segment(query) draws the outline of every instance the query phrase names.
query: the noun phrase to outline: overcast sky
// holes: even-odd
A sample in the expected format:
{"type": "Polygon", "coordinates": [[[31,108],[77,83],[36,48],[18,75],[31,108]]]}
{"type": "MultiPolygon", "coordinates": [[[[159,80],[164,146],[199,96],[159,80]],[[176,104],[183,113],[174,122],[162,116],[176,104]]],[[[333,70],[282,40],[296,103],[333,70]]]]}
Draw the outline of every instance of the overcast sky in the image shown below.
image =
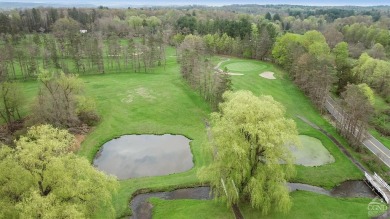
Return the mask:
{"type": "Polygon", "coordinates": [[[353,5],[362,6],[385,5],[390,5],[390,0],[327,0],[199,0],[195,1],[177,0],[115,0],[111,1],[107,0],[59,0],[55,1],[51,0],[0,0],[0,2],[27,2],[31,3],[35,2],[40,3],[57,3],[64,4],[68,3],[73,4],[84,4],[107,5],[105,6],[114,5],[121,5],[125,4],[130,5],[187,5],[191,4],[204,5],[210,5],[217,6],[235,4],[283,4],[306,5],[315,5],[334,6],[353,5]]]}

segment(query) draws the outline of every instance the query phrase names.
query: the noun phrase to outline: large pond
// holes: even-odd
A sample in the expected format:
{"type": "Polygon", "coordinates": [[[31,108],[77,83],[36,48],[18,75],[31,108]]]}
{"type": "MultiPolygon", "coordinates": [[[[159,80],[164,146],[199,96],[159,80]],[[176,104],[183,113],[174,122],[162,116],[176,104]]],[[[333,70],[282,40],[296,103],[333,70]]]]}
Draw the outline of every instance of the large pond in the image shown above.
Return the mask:
{"type": "Polygon", "coordinates": [[[193,167],[192,155],[189,144],[190,140],[183,136],[166,134],[164,135],[125,135],[110,141],[104,144],[94,160],[94,166],[108,174],[114,175],[118,177],[118,179],[125,179],[148,176],[158,176],[187,171],[193,167]]]}

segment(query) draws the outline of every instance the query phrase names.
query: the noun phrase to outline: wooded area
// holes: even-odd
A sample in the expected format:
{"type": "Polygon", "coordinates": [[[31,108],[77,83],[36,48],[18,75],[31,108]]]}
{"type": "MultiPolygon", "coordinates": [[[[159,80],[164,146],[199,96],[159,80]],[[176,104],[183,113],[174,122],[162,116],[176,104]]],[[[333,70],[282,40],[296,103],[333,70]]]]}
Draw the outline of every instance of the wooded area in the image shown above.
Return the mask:
{"type": "MultiPolygon", "coordinates": [[[[270,61],[274,61],[290,73],[293,80],[312,100],[320,111],[324,110],[325,99],[330,92],[341,97],[348,84],[366,84],[388,103],[390,102],[390,75],[388,58],[390,54],[390,16],[386,10],[363,8],[356,9],[340,8],[329,9],[291,6],[279,7],[256,6],[249,9],[243,5],[231,8],[227,6],[211,10],[193,7],[182,8],[110,9],[103,7],[96,9],[79,8],[65,9],[45,8],[4,11],[0,13],[0,50],[5,51],[0,57],[0,77],[3,96],[1,118],[10,125],[20,119],[19,110],[23,97],[16,92],[18,85],[13,80],[37,78],[43,72],[48,71],[57,74],[90,74],[125,71],[150,72],[157,66],[164,66],[166,62],[165,51],[168,46],[176,46],[183,78],[216,110],[224,91],[230,89],[228,74],[216,74],[208,58],[215,54],[270,61]]],[[[382,135],[389,136],[390,130],[390,109],[381,107],[372,111],[366,122],[374,126],[382,135]]]]}
{"type": "MultiPolygon", "coordinates": [[[[109,202],[117,187],[115,180],[94,171],[87,161],[71,153],[75,139],[68,133],[59,129],[66,129],[73,134],[85,134],[101,119],[94,99],[86,96],[85,83],[80,77],[86,75],[103,75],[121,73],[143,75],[153,75],[155,70],[167,67],[167,49],[176,49],[175,60],[179,79],[203,99],[214,112],[212,133],[220,145],[231,143],[234,133],[239,140],[235,146],[242,146],[250,162],[245,166],[239,158],[233,161],[223,155],[236,153],[236,148],[218,148],[221,154],[210,169],[213,188],[217,195],[227,194],[229,204],[237,204],[239,198],[248,199],[266,215],[277,201],[281,211],[286,211],[292,207],[287,191],[280,189],[294,171],[285,173],[279,162],[281,157],[292,167],[289,157],[283,157],[280,146],[290,141],[297,133],[291,120],[284,118],[284,109],[277,102],[267,97],[256,98],[250,93],[232,93],[232,80],[228,69],[221,70],[216,64],[215,55],[258,60],[273,63],[287,72],[289,77],[311,101],[321,113],[325,113],[325,104],[329,95],[337,99],[345,116],[337,124],[337,129],[358,152],[362,152],[361,143],[366,138],[366,130],[372,127],[386,138],[390,137],[390,8],[329,8],[286,6],[237,6],[220,7],[144,8],[140,9],[78,8],[40,8],[0,11],[0,117],[3,123],[0,133],[0,141],[9,146],[0,146],[1,187],[6,189],[0,191],[1,217],[40,217],[45,214],[55,217],[65,217],[72,215],[92,217],[103,205],[112,210],[113,206],[109,202]],[[277,114],[282,119],[269,121],[279,123],[278,129],[286,135],[282,140],[269,139],[267,143],[261,142],[259,135],[252,127],[263,128],[249,123],[232,122],[238,115],[230,115],[226,108],[259,116],[269,113],[269,118],[253,117],[259,120],[274,119],[272,115],[277,114]],[[277,182],[276,193],[268,194],[266,201],[258,199],[269,185],[265,182],[258,184],[252,182],[258,175],[271,173],[278,173],[269,179],[277,182]],[[77,171],[78,165],[86,172],[85,181],[77,195],[63,195],[73,189],[69,187],[58,189],[62,185],[56,177],[63,174],[69,185],[78,183],[77,179],[85,179],[77,171]],[[21,82],[36,80],[38,84],[38,93],[31,106],[26,104],[26,94],[22,92],[21,82]],[[219,162],[243,165],[236,173],[214,171],[219,162]],[[276,145],[272,153],[262,146],[271,143],[276,145]],[[42,211],[38,210],[50,205],[56,206],[52,210],[42,211]],[[9,176],[3,173],[10,170],[21,172],[9,176]],[[263,104],[270,106],[265,111],[258,111],[263,104]],[[69,210],[68,215],[60,211],[61,207],[69,210]],[[226,188],[221,187],[220,180],[226,181],[226,188]],[[33,148],[37,144],[42,144],[43,148],[33,148]],[[271,165],[265,165],[264,159],[268,159],[271,165]],[[230,99],[239,99],[233,104],[230,99]],[[38,203],[35,207],[31,202],[38,203]],[[49,138],[54,138],[54,144],[49,138]]],[[[147,131],[153,130],[153,125],[147,124],[147,131]]],[[[276,131],[267,133],[271,138],[276,131]]],[[[127,98],[133,94],[129,89],[127,98]]]]}

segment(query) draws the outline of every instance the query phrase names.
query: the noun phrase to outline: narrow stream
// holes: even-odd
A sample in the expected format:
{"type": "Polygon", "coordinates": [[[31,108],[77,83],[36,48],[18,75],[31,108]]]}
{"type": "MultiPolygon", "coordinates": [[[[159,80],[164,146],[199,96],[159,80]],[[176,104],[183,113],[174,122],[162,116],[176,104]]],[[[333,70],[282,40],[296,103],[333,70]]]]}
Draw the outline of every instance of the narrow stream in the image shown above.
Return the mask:
{"type": "Polygon", "coordinates": [[[149,198],[154,197],[167,200],[182,199],[189,199],[208,200],[212,198],[210,195],[210,187],[197,187],[195,188],[178,189],[170,192],[158,192],[141,194],[134,197],[131,202],[131,207],[133,214],[130,218],[133,219],[152,219],[152,211],[153,206],[147,201],[149,198]]]}
{"type": "MultiPolygon", "coordinates": [[[[138,195],[133,198],[130,205],[133,215],[129,218],[134,219],[152,219],[152,210],[153,206],[147,201],[149,198],[154,197],[166,200],[183,199],[189,199],[208,200],[212,199],[209,187],[198,187],[194,188],[179,189],[169,192],[163,192],[147,193],[138,195]]],[[[331,190],[327,190],[320,187],[305,184],[297,183],[287,183],[290,192],[300,190],[314,192],[314,193],[326,195],[334,197],[362,197],[373,198],[377,195],[362,181],[347,181],[337,186],[331,190]]]]}

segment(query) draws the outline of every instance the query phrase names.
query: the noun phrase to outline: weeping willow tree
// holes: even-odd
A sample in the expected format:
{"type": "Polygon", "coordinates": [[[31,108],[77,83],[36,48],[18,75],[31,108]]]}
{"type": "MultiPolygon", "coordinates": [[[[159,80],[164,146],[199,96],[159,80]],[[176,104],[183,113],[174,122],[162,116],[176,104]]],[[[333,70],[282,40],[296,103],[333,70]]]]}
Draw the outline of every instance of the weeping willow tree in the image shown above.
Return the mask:
{"type": "Polygon", "coordinates": [[[199,175],[201,179],[210,183],[213,192],[216,197],[225,201],[229,206],[244,201],[249,201],[252,207],[261,210],[262,214],[267,214],[272,210],[286,212],[292,207],[288,189],[285,184],[295,173],[292,157],[286,145],[298,142],[296,126],[293,120],[285,118],[285,111],[282,105],[269,96],[256,97],[250,91],[227,92],[223,95],[224,103],[220,104],[220,112],[211,114],[212,124],[211,130],[213,139],[211,143],[213,150],[217,152],[211,165],[200,170],[199,175]]]}

